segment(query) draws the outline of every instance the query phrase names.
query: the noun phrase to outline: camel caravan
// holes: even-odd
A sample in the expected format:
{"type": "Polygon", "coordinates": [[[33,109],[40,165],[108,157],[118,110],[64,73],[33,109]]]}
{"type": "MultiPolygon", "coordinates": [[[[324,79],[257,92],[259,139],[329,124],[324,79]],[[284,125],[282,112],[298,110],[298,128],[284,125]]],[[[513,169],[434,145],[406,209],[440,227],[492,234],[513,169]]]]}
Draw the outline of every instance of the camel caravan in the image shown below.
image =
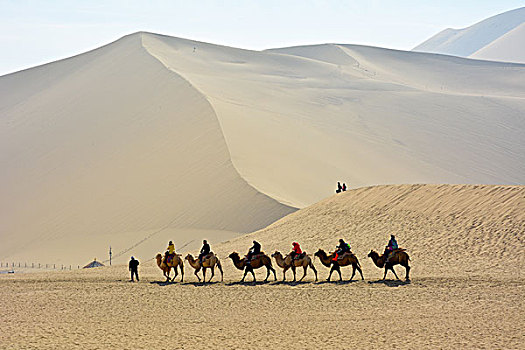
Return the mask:
{"type": "MultiPolygon", "coordinates": [[[[272,265],[271,257],[283,271],[283,282],[286,282],[286,272],[291,269],[293,274],[293,282],[297,282],[295,269],[303,267],[303,274],[298,282],[302,282],[306,275],[309,267],[313,272],[317,283],[318,279],[317,272],[312,257],[302,250],[297,242],[292,242],[292,251],[285,256],[280,251],[275,251],[270,257],[261,251],[261,244],[254,240],[253,245],[246,256],[242,257],[235,251],[228,256],[236,268],[244,272],[240,283],[244,282],[248,274],[252,274],[252,281],[257,282],[254,270],[265,267],[267,272],[265,282],[273,273],[274,281],[277,281],[276,272],[272,265]]],[[[162,271],[167,282],[173,282],[180,272],[182,283],[184,280],[184,260],[188,261],[189,265],[194,269],[194,274],[201,283],[210,283],[215,275],[216,266],[221,274],[221,283],[223,279],[223,270],[219,258],[212,252],[208,243],[204,239],[202,248],[197,258],[188,253],[183,260],[182,255],[175,253],[175,245],[170,241],[167,250],[163,256],[159,253],[156,257],[157,264],[162,271]],[[206,281],[206,272],[209,268],[211,275],[206,281]],[[171,269],[174,269],[174,277],[170,277],[171,269]],[[202,270],[202,279],[198,274],[202,270]]],[[[352,266],[352,274],[349,281],[352,281],[357,271],[363,281],[364,278],[358,258],[352,253],[350,245],[341,238],[335,252],[326,253],[322,248],[315,252],[314,257],[318,257],[322,265],[330,269],[327,281],[331,280],[333,272],[339,273],[339,280],[342,281],[341,267],[352,266]]],[[[399,248],[395,236],[392,235],[382,255],[372,249],[368,255],[376,266],[384,270],[383,282],[385,280],[389,269],[399,281],[399,278],[394,269],[394,265],[401,265],[406,269],[405,277],[408,282],[410,269],[409,263],[410,259],[405,249],[399,248]]]]}

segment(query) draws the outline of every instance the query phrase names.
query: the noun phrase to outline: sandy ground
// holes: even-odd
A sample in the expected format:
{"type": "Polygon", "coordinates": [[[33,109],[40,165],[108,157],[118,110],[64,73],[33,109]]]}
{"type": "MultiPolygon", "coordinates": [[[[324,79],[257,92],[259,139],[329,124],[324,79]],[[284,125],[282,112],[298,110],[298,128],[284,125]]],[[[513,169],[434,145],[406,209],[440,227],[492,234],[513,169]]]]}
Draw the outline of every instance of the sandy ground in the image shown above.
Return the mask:
{"type": "MultiPolygon", "coordinates": [[[[365,281],[336,283],[309,282],[298,284],[276,282],[238,285],[239,271],[234,271],[230,262],[225,262],[225,282],[204,286],[196,282],[195,276],[186,276],[186,283],[164,284],[157,268],[150,263],[141,268],[141,282],[129,283],[125,266],[101,268],[90,271],[0,276],[1,318],[0,349],[193,349],[204,346],[215,348],[281,348],[290,346],[312,348],[327,346],[341,348],[377,348],[392,343],[394,348],[426,348],[519,349],[525,339],[524,319],[525,315],[525,282],[524,278],[467,278],[448,276],[437,277],[415,276],[409,285],[390,280],[384,283],[378,280],[381,274],[379,270],[365,281]]],[[[320,278],[326,277],[327,270],[319,266],[320,278]]]]}
{"type": "MultiPolygon", "coordinates": [[[[190,266],[186,263],[184,282],[166,283],[152,257],[140,258],[140,283],[130,283],[126,265],[74,271],[0,274],[0,349],[193,349],[205,346],[213,348],[278,348],[295,347],[378,348],[386,346],[402,349],[434,348],[439,349],[520,349],[525,340],[525,277],[522,272],[524,267],[525,186],[402,185],[365,188],[335,196],[288,216],[263,230],[219,244],[211,244],[224,266],[224,281],[205,285],[198,283],[190,266]],[[343,282],[325,282],[329,270],[315,258],[314,262],[319,274],[318,283],[310,270],[304,283],[282,283],[282,271],[276,267],[278,281],[262,282],[266,271],[257,271],[258,283],[239,284],[242,274],[226,256],[232,251],[245,252],[253,239],[259,240],[268,254],[275,250],[288,251],[292,239],[297,239],[310,254],[316,248],[331,249],[340,236],[350,242],[361,263],[365,280],[349,282],[351,271],[343,267],[343,282]],[[391,274],[382,282],[383,272],[365,256],[370,249],[378,249],[387,241],[389,232],[396,232],[400,245],[409,249],[412,267],[410,283],[393,280],[391,274]]],[[[398,266],[395,270],[402,279],[405,270],[398,266]]],[[[219,272],[213,281],[219,281],[219,272]]]]}

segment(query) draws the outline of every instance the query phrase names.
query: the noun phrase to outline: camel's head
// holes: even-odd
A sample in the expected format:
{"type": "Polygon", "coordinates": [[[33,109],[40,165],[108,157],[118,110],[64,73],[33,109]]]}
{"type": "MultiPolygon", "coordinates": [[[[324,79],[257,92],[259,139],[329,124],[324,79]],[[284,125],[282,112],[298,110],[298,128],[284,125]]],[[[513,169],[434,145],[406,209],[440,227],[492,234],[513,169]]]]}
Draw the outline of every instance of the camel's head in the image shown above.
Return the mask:
{"type": "Polygon", "coordinates": [[[162,256],[159,252],[156,256],[157,261],[158,259],[162,259],[162,256]]]}
{"type": "Polygon", "coordinates": [[[282,254],[278,251],[276,251],[270,256],[274,258],[280,256],[282,257],[282,254]]]}
{"type": "Polygon", "coordinates": [[[375,251],[373,250],[372,249],[368,255],[368,257],[373,258],[373,257],[377,257],[380,255],[375,251]]]}
{"type": "Polygon", "coordinates": [[[319,257],[321,257],[326,256],[326,252],[325,254],[324,250],[320,249],[315,253],[314,252],[314,256],[319,257]]]}
{"type": "Polygon", "coordinates": [[[191,254],[187,254],[185,258],[185,260],[188,260],[189,262],[190,258],[191,256],[192,258],[191,254]]]}
{"type": "Polygon", "coordinates": [[[239,254],[236,252],[232,252],[228,257],[233,260],[238,259],[239,259],[239,254]]]}

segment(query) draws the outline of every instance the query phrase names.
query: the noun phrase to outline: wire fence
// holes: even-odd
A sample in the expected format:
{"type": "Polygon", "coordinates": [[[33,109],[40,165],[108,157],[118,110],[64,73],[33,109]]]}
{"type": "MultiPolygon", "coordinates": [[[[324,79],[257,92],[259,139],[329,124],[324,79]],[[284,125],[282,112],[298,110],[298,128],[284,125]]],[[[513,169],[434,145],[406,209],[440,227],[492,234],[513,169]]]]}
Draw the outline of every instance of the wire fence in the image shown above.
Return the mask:
{"type": "Polygon", "coordinates": [[[60,270],[66,270],[81,269],[80,265],[75,266],[71,265],[57,264],[48,264],[38,263],[30,262],[32,263],[22,262],[0,262],[0,268],[12,269],[17,268],[26,268],[37,269],[60,270]]]}

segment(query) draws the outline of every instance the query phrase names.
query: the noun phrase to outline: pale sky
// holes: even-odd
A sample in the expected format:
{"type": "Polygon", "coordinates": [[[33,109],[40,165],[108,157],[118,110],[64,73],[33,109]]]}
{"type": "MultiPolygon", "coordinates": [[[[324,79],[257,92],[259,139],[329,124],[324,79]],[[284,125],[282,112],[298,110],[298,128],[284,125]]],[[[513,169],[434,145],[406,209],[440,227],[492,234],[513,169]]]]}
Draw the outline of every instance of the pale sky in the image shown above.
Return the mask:
{"type": "Polygon", "coordinates": [[[525,0],[445,0],[437,1],[415,0],[258,0],[219,0],[215,1],[207,0],[150,0],[146,1],[132,0],[86,0],[82,1],[64,0],[0,0],[0,75],[68,57],[96,48],[133,32],[146,31],[218,44],[256,50],[288,46],[327,43],[359,44],[409,50],[445,28],[464,28],[489,17],[509,10],[525,6],[525,0]]]}

